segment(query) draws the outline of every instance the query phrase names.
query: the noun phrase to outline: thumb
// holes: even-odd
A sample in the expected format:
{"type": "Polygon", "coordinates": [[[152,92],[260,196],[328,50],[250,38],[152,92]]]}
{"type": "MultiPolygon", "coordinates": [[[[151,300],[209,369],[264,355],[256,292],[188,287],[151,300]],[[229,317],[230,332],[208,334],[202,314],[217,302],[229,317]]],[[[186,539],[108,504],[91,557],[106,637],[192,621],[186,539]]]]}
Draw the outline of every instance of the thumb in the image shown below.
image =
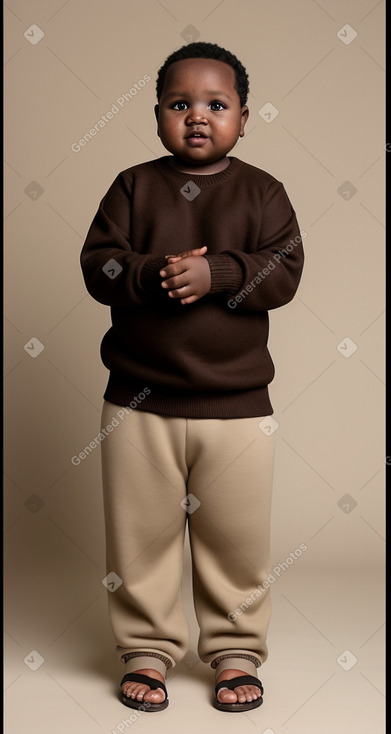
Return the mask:
{"type": "Polygon", "coordinates": [[[186,253],[184,254],[186,257],[191,256],[203,256],[206,252],[208,248],[206,247],[208,246],[202,246],[201,248],[197,248],[190,250],[186,253]]]}
{"type": "Polygon", "coordinates": [[[198,256],[203,256],[207,250],[207,246],[202,246],[201,248],[197,248],[180,253],[177,255],[165,256],[169,264],[172,264],[178,261],[187,257],[198,256]]]}

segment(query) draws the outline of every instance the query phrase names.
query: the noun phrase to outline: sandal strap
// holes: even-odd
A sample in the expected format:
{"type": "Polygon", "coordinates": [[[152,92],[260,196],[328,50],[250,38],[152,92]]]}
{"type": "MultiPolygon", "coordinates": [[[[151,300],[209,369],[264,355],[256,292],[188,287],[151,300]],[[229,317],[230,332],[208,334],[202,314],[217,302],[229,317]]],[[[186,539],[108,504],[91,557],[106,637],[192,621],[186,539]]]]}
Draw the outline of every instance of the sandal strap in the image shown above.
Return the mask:
{"type": "Polygon", "coordinates": [[[232,679],[220,681],[215,687],[215,695],[217,695],[218,691],[223,688],[227,688],[230,690],[234,690],[234,688],[243,685],[254,685],[259,687],[263,696],[264,690],[263,685],[259,679],[253,676],[247,675],[249,676],[239,676],[232,679]]]}
{"type": "Polygon", "coordinates": [[[159,680],[142,674],[132,673],[126,673],[120,682],[120,688],[126,681],[143,683],[149,686],[151,690],[161,688],[165,694],[166,699],[168,695],[166,687],[164,683],[159,680]]]}

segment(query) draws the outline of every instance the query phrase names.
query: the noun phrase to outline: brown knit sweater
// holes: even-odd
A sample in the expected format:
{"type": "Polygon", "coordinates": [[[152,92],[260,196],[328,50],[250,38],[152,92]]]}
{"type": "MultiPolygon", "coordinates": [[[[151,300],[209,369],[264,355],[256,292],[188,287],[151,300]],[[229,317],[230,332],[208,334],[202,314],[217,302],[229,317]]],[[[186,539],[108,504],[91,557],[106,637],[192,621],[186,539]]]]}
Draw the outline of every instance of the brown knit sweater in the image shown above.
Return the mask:
{"type": "Polygon", "coordinates": [[[118,175],[100,204],[87,236],[81,255],[81,264],[87,289],[96,300],[111,307],[112,326],[103,338],[101,349],[102,359],[110,374],[104,398],[113,403],[165,415],[194,418],[236,418],[269,415],[273,412],[267,388],[274,375],[274,367],[267,346],[269,325],[267,311],[289,303],[297,290],[303,266],[303,249],[296,216],[282,184],[269,174],[234,157],[230,157],[230,165],[218,174],[198,175],[179,172],[170,165],[170,155],[132,167],[118,175]],[[192,304],[182,305],[178,299],[170,299],[162,286],[159,271],[166,262],[164,256],[203,246],[208,245],[207,258],[211,272],[211,292],[192,304]]]}

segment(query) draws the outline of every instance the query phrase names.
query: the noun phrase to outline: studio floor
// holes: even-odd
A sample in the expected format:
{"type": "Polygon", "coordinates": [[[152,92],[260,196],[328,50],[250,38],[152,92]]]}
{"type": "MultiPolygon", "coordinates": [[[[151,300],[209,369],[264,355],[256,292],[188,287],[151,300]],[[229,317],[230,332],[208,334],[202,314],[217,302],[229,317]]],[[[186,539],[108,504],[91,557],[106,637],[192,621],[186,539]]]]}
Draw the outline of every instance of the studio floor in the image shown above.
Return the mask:
{"type": "MultiPolygon", "coordinates": [[[[191,648],[181,663],[169,673],[167,680],[170,704],[164,712],[135,714],[117,699],[117,687],[123,670],[115,655],[107,613],[106,593],[104,587],[78,616],[48,643],[44,643],[45,620],[32,621],[28,635],[28,598],[24,609],[16,608],[5,634],[5,734],[120,734],[127,731],[168,733],[177,732],[212,734],[218,732],[248,734],[374,734],[385,733],[384,712],[384,581],[382,571],[320,568],[318,573],[296,567],[278,578],[273,587],[273,612],[269,635],[269,658],[258,674],[265,687],[264,704],[256,710],[238,714],[221,713],[212,707],[213,670],[198,660],[196,652],[198,630],[192,606],[187,558],[184,576],[185,605],[191,632],[191,648]]],[[[51,589],[47,588],[47,627],[51,622],[51,589]]]]}

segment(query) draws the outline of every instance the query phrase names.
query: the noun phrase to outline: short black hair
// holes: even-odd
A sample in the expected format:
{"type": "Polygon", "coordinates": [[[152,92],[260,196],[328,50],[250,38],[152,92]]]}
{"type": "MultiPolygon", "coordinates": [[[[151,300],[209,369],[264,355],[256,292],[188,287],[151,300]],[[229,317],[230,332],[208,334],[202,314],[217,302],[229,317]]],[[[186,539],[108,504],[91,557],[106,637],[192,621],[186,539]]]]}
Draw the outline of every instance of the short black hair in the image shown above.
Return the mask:
{"type": "Polygon", "coordinates": [[[235,75],[235,88],[240,98],[241,106],[246,104],[249,91],[249,82],[246,70],[242,64],[234,54],[224,48],[212,43],[202,42],[193,42],[182,47],[170,54],[158,72],[156,88],[158,102],[162,93],[167,69],[175,62],[181,60],[191,58],[206,58],[221,61],[228,64],[234,69],[235,75]]]}

